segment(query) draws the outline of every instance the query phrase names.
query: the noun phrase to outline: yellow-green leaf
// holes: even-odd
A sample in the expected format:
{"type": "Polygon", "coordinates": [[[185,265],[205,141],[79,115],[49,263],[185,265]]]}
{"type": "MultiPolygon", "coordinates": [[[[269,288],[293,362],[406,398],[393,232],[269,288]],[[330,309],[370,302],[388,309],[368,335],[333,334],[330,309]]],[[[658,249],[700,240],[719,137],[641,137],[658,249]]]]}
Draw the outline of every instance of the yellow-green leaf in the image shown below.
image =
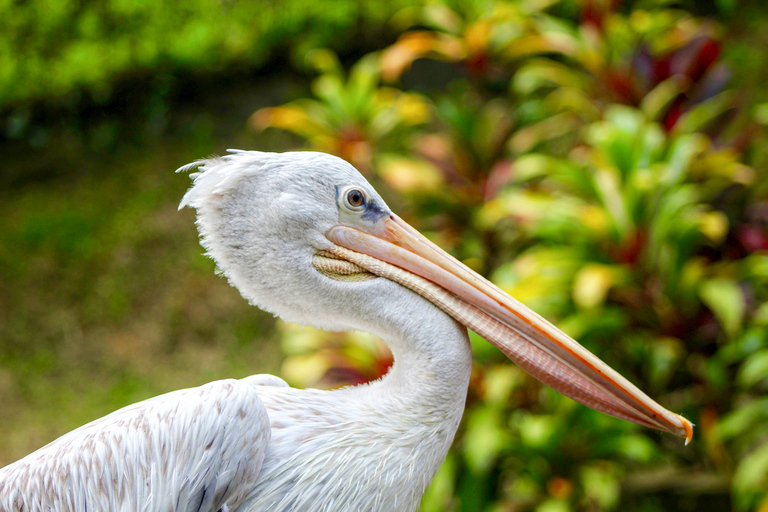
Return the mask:
{"type": "Polygon", "coordinates": [[[705,304],[713,313],[727,335],[732,338],[736,335],[741,326],[744,315],[746,305],[744,295],[738,283],[731,279],[719,278],[708,280],[701,285],[699,289],[699,294],[702,300],[705,304]]]}
{"type": "Polygon", "coordinates": [[[744,388],[749,388],[768,378],[768,349],[764,349],[750,355],[744,362],[740,368],[736,378],[737,383],[744,388]]]}
{"type": "Polygon", "coordinates": [[[437,191],[443,184],[443,176],[436,167],[428,162],[394,155],[384,155],[377,162],[378,173],[389,185],[400,192],[437,191]]]}
{"type": "Polygon", "coordinates": [[[611,287],[615,285],[619,277],[616,267],[600,264],[588,264],[581,268],[576,275],[573,285],[572,295],[575,303],[580,306],[586,308],[593,308],[605,302],[608,293],[611,287]]]}

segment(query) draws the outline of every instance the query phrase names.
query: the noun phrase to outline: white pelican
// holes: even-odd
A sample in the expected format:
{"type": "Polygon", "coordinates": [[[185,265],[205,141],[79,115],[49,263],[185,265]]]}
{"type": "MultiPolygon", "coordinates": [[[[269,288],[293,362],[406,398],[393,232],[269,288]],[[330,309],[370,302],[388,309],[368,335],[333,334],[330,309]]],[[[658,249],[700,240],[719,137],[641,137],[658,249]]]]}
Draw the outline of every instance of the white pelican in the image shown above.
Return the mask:
{"type": "Polygon", "coordinates": [[[0,512],[77,511],[416,511],[424,492],[447,453],[463,413],[472,360],[465,326],[476,331],[536,378],[585,405],[639,424],[691,439],[693,426],[685,418],[667,411],[557,328],[448,255],[392,213],[380,196],[353,167],[338,158],[314,152],[274,153],[235,151],[226,156],[193,163],[180,169],[200,168],[181,205],[196,208],[202,243],[223,273],[250,302],[285,319],[330,330],[364,329],[386,340],[396,360],[388,375],[373,383],[331,391],[291,388],[274,376],[255,376],[240,380],[223,380],[157,397],[126,407],[67,434],[0,471],[0,512]]]}

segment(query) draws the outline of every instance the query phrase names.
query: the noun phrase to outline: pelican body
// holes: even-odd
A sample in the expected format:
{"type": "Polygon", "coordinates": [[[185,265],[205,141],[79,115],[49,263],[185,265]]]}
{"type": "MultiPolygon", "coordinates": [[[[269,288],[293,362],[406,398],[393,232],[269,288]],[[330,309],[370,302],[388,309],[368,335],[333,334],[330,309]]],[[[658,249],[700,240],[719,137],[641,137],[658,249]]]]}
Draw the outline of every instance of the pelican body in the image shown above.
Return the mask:
{"type": "Polygon", "coordinates": [[[387,341],[395,361],[387,375],[373,383],[331,391],[292,388],[275,376],[257,375],[240,380],[224,380],[156,397],[122,409],[71,432],[0,471],[0,512],[81,511],[379,511],[412,511],[418,508],[422,495],[447,454],[463,412],[472,365],[466,327],[476,331],[537,379],[587,406],[636,423],[691,439],[691,423],[666,410],[561,331],[438,248],[390,211],[385,202],[354,168],[338,158],[314,152],[278,153],[234,151],[225,156],[196,162],[181,169],[199,168],[181,205],[195,208],[202,243],[222,274],[253,304],[289,321],[335,331],[356,329],[370,332],[387,341]]]}

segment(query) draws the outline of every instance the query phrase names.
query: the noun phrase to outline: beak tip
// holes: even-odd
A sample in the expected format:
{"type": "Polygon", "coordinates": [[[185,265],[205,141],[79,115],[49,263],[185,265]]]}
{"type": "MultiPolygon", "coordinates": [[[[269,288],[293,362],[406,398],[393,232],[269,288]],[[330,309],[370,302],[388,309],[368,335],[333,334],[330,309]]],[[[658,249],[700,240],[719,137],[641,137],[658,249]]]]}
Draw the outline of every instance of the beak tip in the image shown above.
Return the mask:
{"type": "Polygon", "coordinates": [[[681,437],[685,437],[685,447],[689,444],[693,437],[693,424],[689,420],[679,415],[675,415],[680,421],[682,425],[682,428],[685,434],[681,437]]]}

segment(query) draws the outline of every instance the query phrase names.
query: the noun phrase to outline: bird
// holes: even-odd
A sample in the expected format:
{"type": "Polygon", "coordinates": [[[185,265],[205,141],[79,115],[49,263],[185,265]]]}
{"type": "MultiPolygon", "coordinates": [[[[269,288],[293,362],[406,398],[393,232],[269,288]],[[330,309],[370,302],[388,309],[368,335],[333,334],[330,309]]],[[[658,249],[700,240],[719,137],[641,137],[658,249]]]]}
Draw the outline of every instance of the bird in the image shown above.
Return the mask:
{"type": "Polygon", "coordinates": [[[179,205],[195,208],[201,244],[223,274],[248,302],[285,320],[332,331],[365,330],[383,339],[390,348],[395,362],[384,377],[369,383],[333,390],[291,388],[279,377],[263,375],[221,380],[155,397],[126,407],[72,431],[0,471],[0,512],[89,511],[407,511],[417,510],[423,494],[448,453],[463,414],[472,364],[467,328],[474,330],[536,379],[583,404],[616,417],[692,440],[693,426],[688,420],[662,407],[562,331],[445,252],[396,215],[354,166],[334,156],[308,151],[276,153],[230,150],[227,154],[186,164],[178,171],[191,171],[192,184],[179,205]]]}

